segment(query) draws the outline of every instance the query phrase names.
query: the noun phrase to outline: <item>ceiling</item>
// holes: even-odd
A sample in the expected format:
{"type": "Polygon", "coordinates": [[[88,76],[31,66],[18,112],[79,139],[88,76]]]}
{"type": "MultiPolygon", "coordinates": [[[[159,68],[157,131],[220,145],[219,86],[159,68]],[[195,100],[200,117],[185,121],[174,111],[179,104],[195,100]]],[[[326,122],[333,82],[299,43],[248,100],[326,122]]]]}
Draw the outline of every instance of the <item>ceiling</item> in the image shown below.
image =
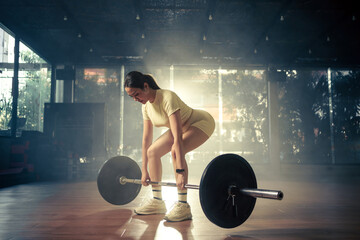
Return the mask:
{"type": "Polygon", "coordinates": [[[320,66],[332,67],[351,66],[360,66],[360,8],[357,0],[350,1],[282,0],[70,0],[0,0],[0,22],[51,64],[84,65],[99,65],[133,63],[140,64],[227,64],[249,66],[320,66]]]}

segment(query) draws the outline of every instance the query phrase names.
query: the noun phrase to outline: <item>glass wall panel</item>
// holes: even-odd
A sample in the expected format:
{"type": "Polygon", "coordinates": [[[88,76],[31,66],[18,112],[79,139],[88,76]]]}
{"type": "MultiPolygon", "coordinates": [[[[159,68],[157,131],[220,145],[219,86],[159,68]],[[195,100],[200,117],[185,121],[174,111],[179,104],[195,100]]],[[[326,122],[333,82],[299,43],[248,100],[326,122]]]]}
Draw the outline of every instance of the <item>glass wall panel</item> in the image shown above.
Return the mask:
{"type": "Polygon", "coordinates": [[[11,135],[10,130],[10,124],[12,108],[12,99],[11,95],[12,83],[13,71],[6,70],[8,69],[6,68],[0,67],[0,72],[1,70],[0,77],[0,136],[9,136],[11,135]]]}
{"type": "Polygon", "coordinates": [[[118,155],[120,146],[120,142],[119,138],[120,134],[120,90],[119,86],[120,82],[120,71],[117,69],[93,68],[77,69],[75,87],[75,102],[80,103],[105,103],[105,118],[106,122],[105,131],[106,140],[105,145],[110,156],[118,155]]]}
{"type": "Polygon", "coordinates": [[[223,127],[221,140],[223,145],[224,152],[231,152],[236,153],[242,156],[250,162],[257,163],[263,163],[268,161],[268,138],[267,85],[263,75],[263,71],[249,70],[229,70],[220,70],[223,89],[222,93],[224,106],[223,109],[223,127]]]}
{"type": "Polygon", "coordinates": [[[14,64],[14,51],[15,39],[0,27],[0,136],[10,136],[11,134],[10,128],[10,124],[12,108],[12,97],[11,93],[12,89],[12,83],[14,64]]]}
{"type": "Polygon", "coordinates": [[[335,161],[336,164],[360,164],[360,71],[332,71],[333,95],[334,125],[335,161]]]}
{"type": "Polygon", "coordinates": [[[279,82],[279,89],[280,121],[281,155],[281,161],[285,163],[295,163],[302,164],[306,163],[325,164],[331,164],[331,137],[330,126],[329,103],[329,92],[327,71],[296,70],[287,72],[287,78],[285,82],[279,82]]]}
{"type": "MultiPolygon", "coordinates": [[[[211,138],[203,145],[187,156],[188,163],[204,166],[217,155],[224,152],[234,152],[243,156],[249,161],[255,163],[268,163],[268,119],[267,84],[265,80],[263,71],[251,70],[202,68],[193,66],[174,66],[160,66],[148,68],[144,66],[126,66],[122,73],[121,66],[117,69],[83,69],[77,72],[76,90],[75,95],[76,102],[105,102],[107,110],[106,144],[110,155],[119,155],[123,143],[123,154],[141,161],[142,123],[141,104],[134,101],[124,91],[123,114],[123,128],[121,124],[122,101],[121,94],[122,88],[121,83],[122,75],[134,70],[152,74],[161,88],[170,89],[176,92],[185,103],[194,108],[204,109],[212,114],[216,121],[216,129],[211,138]],[[119,139],[123,136],[123,142],[119,139]]],[[[278,89],[280,132],[281,143],[280,156],[282,163],[310,164],[333,164],[331,138],[335,139],[335,155],[336,163],[359,163],[358,147],[359,137],[359,112],[358,81],[359,73],[350,71],[334,72],[330,79],[326,69],[322,70],[298,70],[288,71],[286,81],[278,83],[278,89]],[[333,125],[334,135],[331,134],[331,120],[330,109],[333,109],[333,125]]],[[[163,128],[154,128],[154,140],[167,129],[163,128]]],[[[171,166],[165,161],[164,171],[171,171],[171,166]]],[[[170,159],[170,155],[166,155],[164,159],[170,159]]]]}
{"type": "Polygon", "coordinates": [[[37,131],[43,132],[44,110],[44,103],[50,101],[51,75],[51,69],[46,62],[20,41],[19,80],[18,116],[18,124],[17,126],[18,130],[37,131]]]}
{"type": "Polygon", "coordinates": [[[192,168],[199,169],[199,173],[221,150],[219,143],[218,132],[219,106],[218,83],[218,69],[207,69],[199,67],[183,66],[174,66],[173,75],[174,82],[173,85],[173,89],[177,94],[186,104],[195,109],[201,109],[207,111],[214,117],[217,126],[212,136],[201,146],[187,155],[187,162],[192,165],[192,168]]]}

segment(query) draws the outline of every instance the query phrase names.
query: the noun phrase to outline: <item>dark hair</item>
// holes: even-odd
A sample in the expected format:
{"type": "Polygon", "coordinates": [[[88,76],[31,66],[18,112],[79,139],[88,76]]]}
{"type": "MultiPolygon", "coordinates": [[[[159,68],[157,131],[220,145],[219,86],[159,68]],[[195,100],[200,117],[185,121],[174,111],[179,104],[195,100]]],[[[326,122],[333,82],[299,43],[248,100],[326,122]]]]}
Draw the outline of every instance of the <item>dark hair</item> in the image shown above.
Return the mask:
{"type": "Polygon", "coordinates": [[[140,72],[136,71],[132,71],[127,74],[125,78],[124,87],[145,89],[144,88],[144,83],[148,83],[148,84],[150,88],[155,90],[160,89],[155,80],[151,75],[143,74],[140,72]]]}

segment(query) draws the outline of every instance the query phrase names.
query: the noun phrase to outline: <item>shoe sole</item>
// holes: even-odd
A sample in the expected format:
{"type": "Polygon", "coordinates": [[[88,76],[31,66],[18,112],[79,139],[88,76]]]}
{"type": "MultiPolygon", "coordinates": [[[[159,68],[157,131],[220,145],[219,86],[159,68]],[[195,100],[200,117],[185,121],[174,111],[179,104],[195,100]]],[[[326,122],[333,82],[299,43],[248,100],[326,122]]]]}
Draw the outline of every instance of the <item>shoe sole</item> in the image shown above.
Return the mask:
{"type": "Polygon", "coordinates": [[[192,216],[191,217],[183,218],[185,219],[174,220],[170,220],[168,217],[164,217],[164,221],[165,220],[169,222],[179,222],[183,221],[192,220],[192,216]]]}
{"type": "Polygon", "coordinates": [[[159,214],[165,214],[166,212],[167,211],[163,212],[153,212],[147,213],[149,212],[146,213],[136,212],[136,210],[134,210],[134,213],[138,215],[159,215],[157,214],[161,215],[159,214]]]}

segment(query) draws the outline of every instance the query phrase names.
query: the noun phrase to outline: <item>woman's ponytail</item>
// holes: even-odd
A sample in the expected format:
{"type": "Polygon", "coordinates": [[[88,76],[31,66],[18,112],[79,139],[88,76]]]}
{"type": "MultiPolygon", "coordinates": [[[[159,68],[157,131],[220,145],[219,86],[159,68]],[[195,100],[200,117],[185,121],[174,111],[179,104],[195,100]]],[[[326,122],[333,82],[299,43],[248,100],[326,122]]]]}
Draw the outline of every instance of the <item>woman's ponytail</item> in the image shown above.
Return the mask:
{"type": "Polygon", "coordinates": [[[147,74],[143,74],[140,72],[136,71],[132,71],[127,74],[125,78],[124,87],[145,89],[144,88],[144,83],[148,83],[149,87],[155,90],[160,89],[160,88],[153,77],[152,76],[147,74]]]}
{"type": "Polygon", "coordinates": [[[142,76],[144,76],[144,82],[148,83],[150,88],[154,89],[155,90],[161,89],[160,88],[153,77],[150,75],[146,74],[142,76]]]}

